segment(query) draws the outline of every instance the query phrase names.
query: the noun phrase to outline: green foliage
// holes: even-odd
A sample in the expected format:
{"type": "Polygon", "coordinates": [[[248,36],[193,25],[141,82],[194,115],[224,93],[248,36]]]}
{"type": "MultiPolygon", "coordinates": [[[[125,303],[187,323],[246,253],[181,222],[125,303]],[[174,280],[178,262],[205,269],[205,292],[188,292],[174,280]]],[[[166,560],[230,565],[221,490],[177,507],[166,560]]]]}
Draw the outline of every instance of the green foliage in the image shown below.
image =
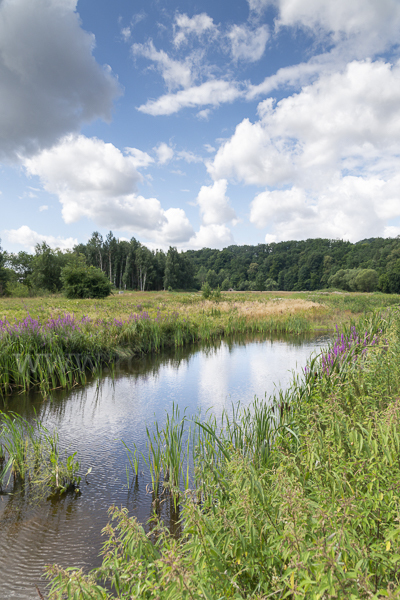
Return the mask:
{"type": "Polygon", "coordinates": [[[378,273],[372,269],[347,269],[345,270],[341,269],[328,279],[328,286],[350,291],[371,292],[377,290],[379,279],[378,273]]]}
{"type": "Polygon", "coordinates": [[[7,295],[11,297],[22,298],[26,298],[31,295],[29,287],[17,281],[9,281],[7,284],[7,295]]]}
{"type": "Polygon", "coordinates": [[[227,291],[231,288],[231,284],[229,279],[227,278],[225,278],[222,283],[221,286],[221,291],[227,291]]]}
{"type": "Polygon", "coordinates": [[[278,289],[278,285],[276,281],[270,278],[268,278],[265,282],[264,284],[266,292],[267,291],[274,291],[278,289]]]}
{"type": "Polygon", "coordinates": [[[202,297],[205,299],[209,299],[211,295],[212,291],[210,286],[208,282],[205,282],[202,287],[202,297]]]}
{"type": "Polygon", "coordinates": [[[105,274],[99,269],[93,266],[86,265],[83,256],[82,259],[78,259],[72,262],[63,268],[61,272],[61,279],[63,286],[63,290],[67,298],[105,298],[111,293],[112,285],[105,274]]]}
{"type": "Polygon", "coordinates": [[[44,289],[53,292],[60,291],[62,286],[61,275],[62,268],[67,264],[68,258],[68,254],[64,254],[59,250],[52,250],[45,241],[41,244],[37,244],[35,248],[35,255],[32,260],[32,273],[30,277],[33,287],[44,289]]]}

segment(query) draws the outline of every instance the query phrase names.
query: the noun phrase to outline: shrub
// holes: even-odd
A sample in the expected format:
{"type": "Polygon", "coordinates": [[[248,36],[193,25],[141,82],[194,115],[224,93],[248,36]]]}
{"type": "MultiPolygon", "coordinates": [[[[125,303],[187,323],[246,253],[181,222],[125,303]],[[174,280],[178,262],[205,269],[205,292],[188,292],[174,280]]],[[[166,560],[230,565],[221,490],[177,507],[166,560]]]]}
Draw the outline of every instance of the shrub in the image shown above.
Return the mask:
{"type": "Polygon", "coordinates": [[[204,299],[209,299],[212,293],[212,291],[210,286],[208,282],[205,282],[202,287],[202,295],[204,299]]]}
{"type": "Polygon", "coordinates": [[[93,266],[89,266],[82,263],[76,264],[69,264],[62,270],[61,277],[63,285],[63,290],[67,298],[104,298],[111,294],[112,285],[103,271],[93,266]]]}

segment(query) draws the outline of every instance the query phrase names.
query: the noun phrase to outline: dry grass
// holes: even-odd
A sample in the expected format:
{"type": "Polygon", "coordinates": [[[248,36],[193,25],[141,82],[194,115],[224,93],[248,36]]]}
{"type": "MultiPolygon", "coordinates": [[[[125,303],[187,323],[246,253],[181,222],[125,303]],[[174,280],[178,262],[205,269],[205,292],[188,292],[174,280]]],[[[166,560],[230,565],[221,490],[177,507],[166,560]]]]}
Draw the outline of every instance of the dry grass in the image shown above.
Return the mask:
{"type": "Polygon", "coordinates": [[[262,319],[287,314],[308,313],[318,311],[324,311],[327,307],[323,304],[311,301],[296,298],[292,299],[284,298],[270,298],[263,302],[258,300],[254,301],[244,301],[234,302],[222,301],[217,303],[210,301],[204,301],[198,304],[188,307],[188,313],[198,312],[199,309],[208,312],[213,309],[217,309],[223,313],[234,312],[239,316],[244,316],[253,319],[262,319]]]}

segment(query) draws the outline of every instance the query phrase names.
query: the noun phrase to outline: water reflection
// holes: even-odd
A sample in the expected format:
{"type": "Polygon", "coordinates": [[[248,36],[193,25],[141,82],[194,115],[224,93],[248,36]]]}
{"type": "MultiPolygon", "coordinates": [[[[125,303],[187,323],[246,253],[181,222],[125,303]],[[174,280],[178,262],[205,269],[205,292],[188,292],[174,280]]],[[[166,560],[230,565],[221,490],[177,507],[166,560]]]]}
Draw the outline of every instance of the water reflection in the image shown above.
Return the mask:
{"type": "MultiPolygon", "coordinates": [[[[138,479],[127,484],[126,471],[127,459],[121,439],[131,448],[135,443],[139,450],[145,451],[145,425],[154,422],[155,417],[162,425],[174,402],[191,414],[212,409],[217,416],[234,402],[250,403],[256,394],[260,398],[273,393],[275,383],[285,388],[291,380],[291,372],[304,366],[309,355],[327,343],[327,337],[309,338],[280,338],[265,340],[244,335],[241,339],[229,339],[201,347],[190,347],[120,363],[113,374],[107,373],[100,379],[91,381],[85,388],[55,392],[51,401],[44,401],[39,395],[17,396],[8,400],[8,409],[19,413],[29,419],[34,417],[34,410],[48,429],[57,428],[64,450],[77,451],[83,475],[92,467],[87,483],[82,483],[82,496],[68,495],[60,500],[49,500],[36,504],[28,501],[27,495],[0,496],[0,580],[1,598],[27,600],[36,597],[35,584],[43,591],[45,584],[40,579],[45,564],[54,562],[64,566],[75,565],[88,569],[100,565],[101,531],[108,521],[107,509],[110,505],[125,506],[144,524],[152,515],[152,496],[145,491],[150,481],[142,461],[138,479]]],[[[177,526],[173,502],[168,499],[160,506],[163,516],[172,528],[177,526]]]]}

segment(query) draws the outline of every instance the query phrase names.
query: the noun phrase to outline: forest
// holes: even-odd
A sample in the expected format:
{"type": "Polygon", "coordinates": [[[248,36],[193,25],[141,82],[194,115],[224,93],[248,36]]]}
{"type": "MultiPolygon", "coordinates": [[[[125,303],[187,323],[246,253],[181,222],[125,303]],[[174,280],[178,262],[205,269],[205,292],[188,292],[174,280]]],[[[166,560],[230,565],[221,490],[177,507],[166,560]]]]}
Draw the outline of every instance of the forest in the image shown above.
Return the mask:
{"type": "Polygon", "coordinates": [[[26,297],[62,291],[62,272],[65,267],[79,261],[102,271],[116,290],[189,290],[201,289],[206,283],[212,289],[244,291],[294,291],[332,289],[369,292],[400,293],[400,238],[372,238],[353,243],[347,241],[317,238],[303,241],[290,241],[255,245],[233,245],[221,250],[207,248],[179,252],[175,247],[170,247],[167,252],[149,249],[133,237],[130,241],[120,240],[111,232],[104,238],[98,232],[94,232],[86,244],[79,244],[68,252],[50,248],[45,242],[36,245],[34,254],[26,252],[10,253],[2,250],[0,245],[0,295],[26,297]]]}

